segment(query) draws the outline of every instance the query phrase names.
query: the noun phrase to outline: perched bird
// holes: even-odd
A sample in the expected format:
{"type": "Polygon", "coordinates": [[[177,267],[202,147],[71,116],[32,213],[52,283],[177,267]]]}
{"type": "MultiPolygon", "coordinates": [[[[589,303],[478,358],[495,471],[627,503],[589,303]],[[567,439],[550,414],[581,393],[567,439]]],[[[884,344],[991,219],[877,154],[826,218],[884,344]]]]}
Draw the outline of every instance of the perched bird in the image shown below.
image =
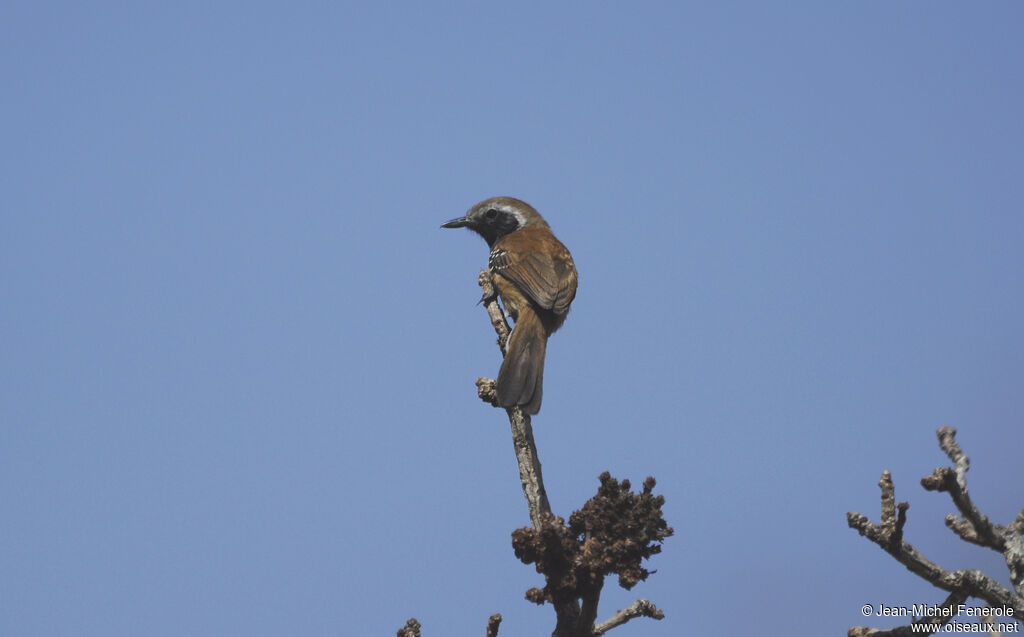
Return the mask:
{"type": "Polygon", "coordinates": [[[498,405],[508,408],[518,405],[527,414],[536,414],[541,406],[544,362],[548,337],[564,323],[576,293],[577,273],[570,252],[553,234],[548,224],[535,209],[523,201],[509,197],[495,197],[476,204],[464,216],[444,223],[441,228],[469,228],[484,238],[491,250],[488,265],[497,292],[507,313],[514,319],[514,326],[508,341],[506,354],[498,376],[496,389],[498,405]]]}

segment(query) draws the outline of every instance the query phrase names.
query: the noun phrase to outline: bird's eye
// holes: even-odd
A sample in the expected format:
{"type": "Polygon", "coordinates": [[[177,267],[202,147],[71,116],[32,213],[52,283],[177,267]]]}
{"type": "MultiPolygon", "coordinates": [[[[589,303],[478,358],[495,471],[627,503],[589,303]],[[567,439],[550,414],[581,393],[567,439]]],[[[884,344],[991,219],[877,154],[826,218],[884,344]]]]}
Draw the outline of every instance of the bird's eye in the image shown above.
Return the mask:
{"type": "Polygon", "coordinates": [[[486,219],[491,220],[495,219],[498,213],[496,209],[491,208],[486,211],[485,215],[486,219]]]}

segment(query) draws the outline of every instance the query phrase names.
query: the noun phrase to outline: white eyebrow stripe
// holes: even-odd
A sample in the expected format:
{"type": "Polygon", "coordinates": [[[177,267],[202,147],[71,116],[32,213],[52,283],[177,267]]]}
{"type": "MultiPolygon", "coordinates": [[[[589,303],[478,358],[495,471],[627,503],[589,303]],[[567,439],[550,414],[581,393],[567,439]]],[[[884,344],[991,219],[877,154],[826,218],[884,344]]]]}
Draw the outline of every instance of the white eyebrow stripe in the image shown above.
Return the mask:
{"type": "Polygon", "coordinates": [[[505,205],[501,205],[496,207],[503,212],[510,214],[516,218],[519,228],[525,227],[526,222],[525,218],[520,210],[513,206],[505,205]]]}

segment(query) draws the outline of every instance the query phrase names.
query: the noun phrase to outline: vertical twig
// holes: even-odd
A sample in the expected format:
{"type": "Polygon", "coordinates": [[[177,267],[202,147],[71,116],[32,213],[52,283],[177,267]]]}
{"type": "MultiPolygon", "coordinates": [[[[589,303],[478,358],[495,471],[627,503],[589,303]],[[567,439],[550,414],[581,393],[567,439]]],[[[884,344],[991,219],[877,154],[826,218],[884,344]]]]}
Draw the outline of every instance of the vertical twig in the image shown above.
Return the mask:
{"type": "MultiPolygon", "coordinates": [[[[539,530],[544,523],[544,518],[551,514],[551,507],[544,487],[539,457],[534,438],[530,416],[522,413],[519,407],[507,408],[524,496],[527,500],[530,520],[534,528],[539,530]]],[[[504,357],[510,329],[499,303],[490,272],[484,268],[478,276],[478,282],[483,292],[482,301],[498,337],[498,345],[504,357]]],[[[578,602],[572,600],[555,603],[557,622],[554,637],[565,637],[574,634],[579,621],[580,607],[578,602]]],[[[494,380],[480,378],[476,381],[480,397],[494,404],[494,380]]]]}

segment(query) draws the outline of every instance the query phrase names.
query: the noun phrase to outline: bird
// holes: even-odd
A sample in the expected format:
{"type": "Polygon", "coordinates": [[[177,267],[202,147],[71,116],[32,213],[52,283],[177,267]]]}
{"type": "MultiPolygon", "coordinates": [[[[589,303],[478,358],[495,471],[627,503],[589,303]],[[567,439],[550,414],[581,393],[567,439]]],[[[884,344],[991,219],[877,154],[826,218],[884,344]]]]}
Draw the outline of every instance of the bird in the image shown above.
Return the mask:
{"type": "Polygon", "coordinates": [[[507,313],[514,322],[496,384],[497,405],[506,408],[517,406],[525,413],[531,415],[538,413],[541,405],[545,356],[548,337],[564,323],[577,290],[578,275],[571,253],[555,236],[547,222],[534,208],[525,202],[511,197],[493,197],[477,203],[465,215],[442,224],[442,228],[467,228],[479,234],[487,243],[490,249],[488,265],[496,291],[507,313]]]}

